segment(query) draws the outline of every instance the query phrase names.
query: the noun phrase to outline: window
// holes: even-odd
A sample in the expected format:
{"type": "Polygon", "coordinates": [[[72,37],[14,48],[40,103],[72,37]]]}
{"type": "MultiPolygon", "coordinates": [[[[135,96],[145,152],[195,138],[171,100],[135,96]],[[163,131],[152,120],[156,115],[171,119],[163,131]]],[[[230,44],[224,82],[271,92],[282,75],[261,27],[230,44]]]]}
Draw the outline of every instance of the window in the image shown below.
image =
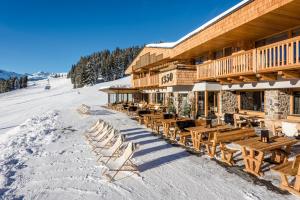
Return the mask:
{"type": "Polygon", "coordinates": [[[198,97],[197,108],[198,108],[197,113],[197,117],[204,117],[205,115],[205,104],[204,106],[205,100],[205,93],[203,92],[197,92],[198,97]]]}
{"type": "Polygon", "coordinates": [[[223,50],[219,50],[219,51],[214,52],[214,58],[217,59],[221,58],[225,55],[223,55],[223,50]]]}
{"type": "Polygon", "coordinates": [[[258,91],[260,92],[241,92],[240,95],[240,108],[243,110],[248,110],[255,111],[264,112],[264,92],[262,91],[258,91]]]}
{"type": "Polygon", "coordinates": [[[292,32],[292,37],[300,36],[300,28],[296,28],[298,29],[294,29],[292,32]]]}
{"type": "Polygon", "coordinates": [[[157,93],[156,96],[157,100],[156,98],[156,103],[161,104],[163,104],[164,98],[164,93],[157,93]]]}
{"type": "Polygon", "coordinates": [[[230,56],[232,53],[232,47],[227,47],[229,48],[225,48],[224,51],[225,56],[230,56]]]}
{"type": "Polygon", "coordinates": [[[293,114],[298,114],[296,115],[300,114],[300,92],[294,92],[293,96],[294,102],[293,101],[294,105],[293,114]]]}
{"type": "Polygon", "coordinates": [[[274,43],[287,39],[288,39],[288,34],[289,33],[286,32],[282,33],[272,36],[268,38],[263,39],[255,42],[255,44],[256,48],[260,47],[274,43]]]}
{"type": "Polygon", "coordinates": [[[218,111],[218,93],[216,92],[208,92],[208,112],[215,113],[219,112],[218,111]]]}

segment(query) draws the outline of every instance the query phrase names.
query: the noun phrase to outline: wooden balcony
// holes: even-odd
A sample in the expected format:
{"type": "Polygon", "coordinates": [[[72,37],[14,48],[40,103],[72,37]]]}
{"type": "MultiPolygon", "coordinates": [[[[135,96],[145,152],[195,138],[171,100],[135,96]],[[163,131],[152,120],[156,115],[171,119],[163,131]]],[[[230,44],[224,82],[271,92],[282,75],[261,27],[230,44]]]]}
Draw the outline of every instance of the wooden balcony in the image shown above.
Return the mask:
{"type": "Polygon", "coordinates": [[[133,88],[145,88],[149,87],[149,88],[158,86],[159,82],[159,78],[158,74],[155,74],[151,75],[147,74],[145,77],[141,78],[133,79],[132,84],[133,84],[133,88]]]}
{"type": "Polygon", "coordinates": [[[300,78],[300,72],[299,74],[300,66],[300,36],[293,38],[262,47],[257,49],[257,72],[260,78],[267,80],[275,80],[277,77],[277,75],[281,75],[284,78],[300,78]]]}
{"type": "Polygon", "coordinates": [[[239,52],[234,55],[197,65],[197,80],[204,81],[214,80],[223,83],[254,82],[260,80],[276,80],[279,75],[286,79],[295,78],[300,78],[300,37],[296,37],[252,50],[239,52]]]}

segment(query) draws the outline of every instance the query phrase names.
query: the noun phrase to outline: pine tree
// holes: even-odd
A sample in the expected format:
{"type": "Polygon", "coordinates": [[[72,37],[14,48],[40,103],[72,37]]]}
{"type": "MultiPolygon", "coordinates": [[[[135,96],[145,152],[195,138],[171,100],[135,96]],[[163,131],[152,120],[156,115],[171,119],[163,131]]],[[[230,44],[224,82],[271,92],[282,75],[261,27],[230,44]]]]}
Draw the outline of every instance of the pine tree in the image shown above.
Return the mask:
{"type": "Polygon", "coordinates": [[[125,70],[128,66],[138,54],[141,49],[142,48],[138,46],[128,48],[124,49],[117,48],[113,51],[105,50],[98,52],[96,52],[88,56],[81,57],[77,64],[73,65],[68,73],[68,78],[70,78],[74,88],[81,87],[85,85],[91,85],[96,83],[99,76],[105,81],[109,81],[124,77],[125,70]]]}

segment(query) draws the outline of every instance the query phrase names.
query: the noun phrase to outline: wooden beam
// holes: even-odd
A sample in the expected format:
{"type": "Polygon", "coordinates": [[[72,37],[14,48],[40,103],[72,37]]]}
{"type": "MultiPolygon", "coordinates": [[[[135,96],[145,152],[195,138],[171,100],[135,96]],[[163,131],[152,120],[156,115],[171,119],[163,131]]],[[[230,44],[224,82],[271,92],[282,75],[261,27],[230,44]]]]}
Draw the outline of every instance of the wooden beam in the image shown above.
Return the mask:
{"type": "Polygon", "coordinates": [[[266,81],[273,81],[277,80],[277,74],[258,74],[257,77],[261,79],[259,80],[266,81]]]}
{"type": "Polygon", "coordinates": [[[289,71],[280,71],[279,70],[278,75],[282,76],[282,78],[287,79],[299,79],[300,77],[300,72],[298,71],[291,70],[289,71]]]}
{"type": "Polygon", "coordinates": [[[254,75],[250,75],[252,76],[240,76],[239,78],[243,80],[245,82],[257,82],[258,80],[256,76],[254,75]]]}
{"type": "Polygon", "coordinates": [[[243,81],[236,77],[231,77],[226,79],[229,81],[231,81],[231,83],[239,83],[243,82],[243,81]]]}
{"type": "Polygon", "coordinates": [[[229,81],[225,78],[219,78],[216,80],[222,84],[231,84],[231,81],[229,81]]]}

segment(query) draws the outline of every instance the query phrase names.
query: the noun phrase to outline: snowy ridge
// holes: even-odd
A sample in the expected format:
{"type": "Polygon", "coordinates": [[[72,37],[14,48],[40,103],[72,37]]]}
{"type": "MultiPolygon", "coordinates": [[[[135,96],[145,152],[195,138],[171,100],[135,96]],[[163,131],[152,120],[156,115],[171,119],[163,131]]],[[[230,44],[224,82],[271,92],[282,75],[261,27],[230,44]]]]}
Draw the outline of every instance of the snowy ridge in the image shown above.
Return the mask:
{"type": "Polygon", "coordinates": [[[3,70],[0,69],[0,79],[2,79],[6,80],[13,77],[19,78],[24,76],[24,75],[13,72],[11,72],[3,70]]]}
{"type": "Polygon", "coordinates": [[[207,22],[195,30],[189,33],[181,38],[175,42],[170,42],[154,44],[150,44],[146,45],[146,47],[163,48],[172,48],[176,46],[180,43],[198,33],[215,23],[225,17],[238,9],[243,6],[254,0],[244,0],[224,12],[207,22]]]}

